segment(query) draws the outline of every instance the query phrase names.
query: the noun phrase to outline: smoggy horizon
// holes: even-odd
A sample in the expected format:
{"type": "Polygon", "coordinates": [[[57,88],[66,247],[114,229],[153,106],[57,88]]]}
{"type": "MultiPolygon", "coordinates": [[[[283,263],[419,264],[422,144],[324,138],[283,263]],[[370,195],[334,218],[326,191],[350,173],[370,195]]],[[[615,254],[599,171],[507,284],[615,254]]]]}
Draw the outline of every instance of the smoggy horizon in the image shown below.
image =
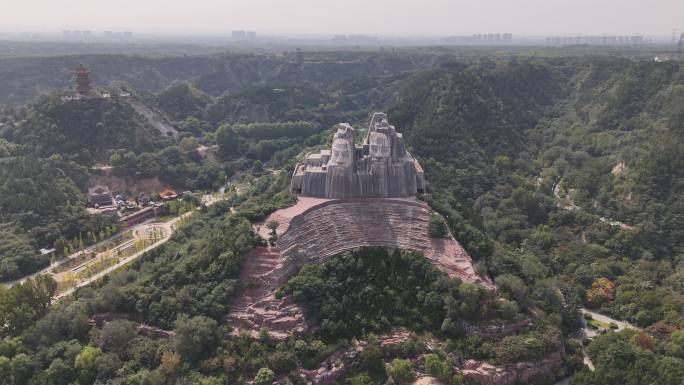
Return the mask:
{"type": "Polygon", "coordinates": [[[413,2],[348,0],[343,3],[329,0],[196,0],[191,2],[176,0],[119,1],[97,2],[82,0],[24,0],[0,5],[0,32],[33,32],[52,33],[64,30],[90,30],[94,33],[105,31],[132,31],[143,34],[170,35],[222,35],[234,30],[252,30],[261,35],[326,36],[338,34],[362,34],[393,37],[463,35],[482,33],[511,33],[518,36],[573,35],[632,35],[669,36],[674,29],[684,30],[684,1],[667,0],[649,3],[632,0],[572,0],[490,0],[485,3],[473,0],[426,0],[413,2]]]}

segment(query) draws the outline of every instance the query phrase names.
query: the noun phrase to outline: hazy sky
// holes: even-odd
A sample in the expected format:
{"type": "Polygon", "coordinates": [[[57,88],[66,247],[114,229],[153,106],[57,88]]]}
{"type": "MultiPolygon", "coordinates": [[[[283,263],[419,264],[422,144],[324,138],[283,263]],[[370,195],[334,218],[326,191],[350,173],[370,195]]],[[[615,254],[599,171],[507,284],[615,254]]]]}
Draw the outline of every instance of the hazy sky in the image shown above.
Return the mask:
{"type": "Polygon", "coordinates": [[[670,35],[673,28],[684,29],[684,0],[378,0],[87,0],[0,0],[0,30],[58,31],[64,29],[88,29],[98,32],[104,30],[132,30],[137,32],[196,33],[221,33],[235,29],[254,30],[261,34],[331,34],[354,33],[386,35],[440,35],[497,32],[510,32],[520,35],[571,34],[621,34],[670,35]]]}

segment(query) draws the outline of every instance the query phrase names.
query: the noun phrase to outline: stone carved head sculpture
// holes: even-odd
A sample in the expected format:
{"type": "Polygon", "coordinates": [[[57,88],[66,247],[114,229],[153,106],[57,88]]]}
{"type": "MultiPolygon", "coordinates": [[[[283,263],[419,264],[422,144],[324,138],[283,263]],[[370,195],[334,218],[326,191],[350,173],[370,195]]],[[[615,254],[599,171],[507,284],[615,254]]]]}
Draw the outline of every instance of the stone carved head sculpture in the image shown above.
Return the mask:
{"type": "Polygon", "coordinates": [[[332,146],[331,157],[329,163],[337,165],[352,165],[352,151],[350,147],[350,143],[344,139],[338,138],[333,140],[332,146]]]}
{"type": "Polygon", "coordinates": [[[370,133],[369,140],[369,156],[376,158],[389,158],[391,155],[391,147],[389,139],[387,134],[380,132],[375,131],[370,133]]]}
{"type": "Polygon", "coordinates": [[[332,143],[331,156],[329,164],[338,165],[344,165],[349,166],[353,164],[354,156],[354,134],[353,129],[349,124],[343,123],[344,124],[339,124],[332,143]]]}

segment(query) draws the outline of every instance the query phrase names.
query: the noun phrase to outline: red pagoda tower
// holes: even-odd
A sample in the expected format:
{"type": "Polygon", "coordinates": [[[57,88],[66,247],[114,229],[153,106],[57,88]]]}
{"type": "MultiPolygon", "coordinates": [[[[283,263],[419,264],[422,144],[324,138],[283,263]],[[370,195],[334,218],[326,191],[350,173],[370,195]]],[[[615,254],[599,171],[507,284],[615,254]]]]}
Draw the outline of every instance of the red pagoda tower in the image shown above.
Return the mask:
{"type": "Polygon", "coordinates": [[[79,64],[79,66],[74,70],[75,76],[75,86],[77,95],[84,97],[89,95],[91,88],[89,76],[89,71],[83,64],[79,64]]]}

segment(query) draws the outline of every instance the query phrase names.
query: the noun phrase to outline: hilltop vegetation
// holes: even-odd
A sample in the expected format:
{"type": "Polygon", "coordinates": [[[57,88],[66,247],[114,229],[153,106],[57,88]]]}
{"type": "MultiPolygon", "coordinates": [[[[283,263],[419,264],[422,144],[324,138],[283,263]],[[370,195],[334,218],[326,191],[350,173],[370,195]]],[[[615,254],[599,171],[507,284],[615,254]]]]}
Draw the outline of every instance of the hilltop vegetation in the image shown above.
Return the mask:
{"type": "Polygon", "coordinates": [[[72,72],[79,62],[91,69],[94,84],[102,86],[114,81],[128,83],[134,89],[141,92],[155,92],[163,90],[177,80],[190,81],[199,89],[212,96],[235,92],[261,84],[277,87],[303,85],[308,87],[323,88],[339,80],[359,75],[376,77],[387,74],[395,74],[429,67],[434,54],[405,54],[346,52],[314,53],[305,53],[305,60],[301,63],[293,52],[279,57],[263,55],[237,54],[220,54],[200,56],[168,56],[156,57],[117,55],[96,55],[0,58],[0,87],[3,91],[0,95],[0,105],[27,102],[43,90],[70,87],[72,80],[72,72]]]}
{"type": "Polygon", "coordinates": [[[0,131],[3,138],[21,146],[23,152],[42,158],[59,155],[86,165],[90,165],[107,160],[106,156],[111,149],[126,149],[130,151],[141,152],[160,147],[165,144],[165,139],[145,122],[144,118],[136,114],[131,106],[124,100],[116,97],[107,99],[102,98],[66,101],[61,100],[57,94],[43,96],[24,108],[14,109],[3,116],[3,125],[0,131]]]}

